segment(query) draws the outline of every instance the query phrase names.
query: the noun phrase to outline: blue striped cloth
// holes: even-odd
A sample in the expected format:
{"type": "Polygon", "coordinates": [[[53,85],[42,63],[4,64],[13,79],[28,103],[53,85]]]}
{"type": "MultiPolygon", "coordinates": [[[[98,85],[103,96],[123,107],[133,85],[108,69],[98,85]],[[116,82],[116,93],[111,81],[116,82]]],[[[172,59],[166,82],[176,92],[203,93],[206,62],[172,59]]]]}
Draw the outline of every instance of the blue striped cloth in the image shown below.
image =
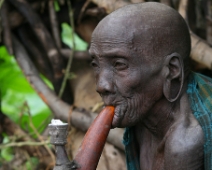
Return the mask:
{"type": "MultiPolygon", "coordinates": [[[[187,94],[188,94],[191,107],[193,113],[196,118],[201,126],[203,130],[205,138],[204,137],[205,142],[204,147],[204,169],[207,170],[212,170],[212,112],[212,79],[203,75],[196,73],[191,72],[188,79],[188,83],[187,94]]],[[[125,146],[126,159],[127,165],[127,169],[130,170],[139,170],[139,152],[137,144],[135,142],[134,136],[134,132],[133,127],[129,127],[125,129],[125,131],[123,139],[123,143],[125,146]]]]}

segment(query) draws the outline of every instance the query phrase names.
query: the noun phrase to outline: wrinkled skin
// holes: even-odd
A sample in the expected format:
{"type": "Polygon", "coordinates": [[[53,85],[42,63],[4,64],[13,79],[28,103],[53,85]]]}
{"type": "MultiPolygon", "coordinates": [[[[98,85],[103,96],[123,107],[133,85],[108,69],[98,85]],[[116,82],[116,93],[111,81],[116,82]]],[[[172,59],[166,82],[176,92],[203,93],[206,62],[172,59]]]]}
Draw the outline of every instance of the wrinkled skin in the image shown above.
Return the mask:
{"type": "Polygon", "coordinates": [[[96,90],[101,96],[105,104],[115,106],[115,115],[112,124],[113,127],[133,127],[136,138],[135,145],[138,145],[140,166],[140,170],[192,170],[203,169],[203,144],[204,142],[202,129],[194,117],[190,109],[188,98],[186,91],[186,75],[183,64],[189,54],[190,48],[190,39],[184,37],[189,36],[187,28],[179,15],[171,9],[157,3],[147,3],[143,5],[132,5],[114,12],[101,21],[93,32],[91,45],[89,51],[92,57],[92,63],[96,80],[96,90]],[[168,16],[177,18],[173,23],[168,16]],[[148,13],[153,10],[156,14],[148,13]],[[169,34],[163,35],[168,30],[169,34]]]}
{"type": "Polygon", "coordinates": [[[153,69],[146,74],[147,69],[149,64],[148,61],[143,61],[141,65],[141,59],[136,56],[132,55],[133,51],[128,49],[126,45],[116,42],[116,38],[110,37],[111,38],[109,42],[103,42],[96,40],[102,45],[97,45],[94,43],[92,43],[91,54],[98,53],[98,55],[94,55],[92,65],[93,65],[97,81],[97,91],[101,96],[106,105],[114,105],[116,109],[115,110],[115,115],[112,126],[117,127],[124,127],[134,125],[145,116],[145,114],[155,102],[159,98],[162,96],[162,93],[159,94],[155,92],[159,89],[162,90],[162,88],[160,85],[162,80],[158,72],[158,69],[153,69]],[[113,46],[113,50],[109,47],[112,42],[113,46]],[[154,88],[157,83],[158,85],[158,89],[154,88]],[[141,104],[144,107],[140,107],[141,104]]]}

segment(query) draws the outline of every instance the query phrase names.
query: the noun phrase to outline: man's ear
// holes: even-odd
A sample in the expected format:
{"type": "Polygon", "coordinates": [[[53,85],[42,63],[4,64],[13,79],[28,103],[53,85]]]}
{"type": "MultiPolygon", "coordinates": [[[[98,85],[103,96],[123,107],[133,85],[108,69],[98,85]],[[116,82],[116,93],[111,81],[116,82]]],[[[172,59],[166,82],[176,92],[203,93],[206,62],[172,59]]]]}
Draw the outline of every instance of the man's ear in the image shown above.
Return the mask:
{"type": "Polygon", "coordinates": [[[165,57],[165,66],[164,64],[165,70],[165,78],[163,86],[163,91],[164,95],[168,101],[172,102],[176,101],[181,93],[184,81],[184,67],[182,57],[177,53],[172,53],[172,54],[165,57]]]}

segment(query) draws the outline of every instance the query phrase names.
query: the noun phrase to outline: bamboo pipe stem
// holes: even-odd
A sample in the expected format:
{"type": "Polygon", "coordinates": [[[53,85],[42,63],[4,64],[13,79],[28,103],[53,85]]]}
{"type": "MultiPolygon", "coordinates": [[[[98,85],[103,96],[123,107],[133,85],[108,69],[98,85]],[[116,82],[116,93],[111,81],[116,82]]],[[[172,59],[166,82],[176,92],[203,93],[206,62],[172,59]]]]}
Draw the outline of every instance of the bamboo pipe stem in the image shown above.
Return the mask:
{"type": "Polygon", "coordinates": [[[109,132],[111,128],[112,121],[114,116],[114,107],[112,106],[106,106],[100,113],[94,121],[88,130],[79,149],[74,161],[78,166],[78,170],[95,170],[97,166],[102,152],[107,138],[109,132]]]}

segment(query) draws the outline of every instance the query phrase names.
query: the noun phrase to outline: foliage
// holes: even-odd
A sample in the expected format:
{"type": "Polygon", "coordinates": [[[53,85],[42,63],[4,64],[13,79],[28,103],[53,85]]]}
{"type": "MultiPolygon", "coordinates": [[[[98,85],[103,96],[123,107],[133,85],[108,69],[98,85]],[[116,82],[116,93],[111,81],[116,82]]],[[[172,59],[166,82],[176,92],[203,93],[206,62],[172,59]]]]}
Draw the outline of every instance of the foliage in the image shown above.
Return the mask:
{"type": "MultiPolygon", "coordinates": [[[[30,122],[31,120],[35,127],[40,133],[46,127],[49,122],[51,118],[51,111],[40,98],[35,91],[30,85],[26,79],[22,71],[19,67],[14,57],[9,55],[5,47],[6,46],[1,46],[0,49],[0,94],[1,108],[2,112],[6,114],[11,120],[20,125],[23,129],[33,135],[33,131],[30,126],[30,122]]],[[[66,23],[62,23],[62,31],[61,35],[62,37],[62,41],[71,48],[73,45],[73,41],[71,31],[71,27],[66,23]]],[[[13,159],[13,149],[8,147],[1,150],[0,155],[0,162],[4,161],[8,162],[13,159]]],[[[76,50],[86,50],[88,45],[75,34],[74,34],[76,50]]],[[[38,159],[34,157],[30,157],[28,161],[22,166],[26,168],[24,169],[31,170],[38,163],[38,159]]],[[[52,84],[42,75],[41,76],[46,84],[51,88],[53,88],[52,84]]],[[[11,141],[10,140],[5,133],[4,135],[4,139],[3,143],[7,143],[11,141]]],[[[72,72],[72,79],[74,75],[72,72]]]]}
{"type": "MultiPolygon", "coordinates": [[[[72,28],[66,23],[62,23],[61,28],[62,26],[62,31],[61,35],[63,43],[70,47],[71,49],[73,46],[73,41],[72,32],[72,28]]],[[[88,45],[88,44],[81,39],[80,38],[77,34],[74,34],[74,40],[75,46],[75,50],[80,51],[85,51],[87,49],[88,45]]]]}
{"type": "MultiPolygon", "coordinates": [[[[6,147],[8,148],[3,148],[0,153],[0,161],[1,159],[1,158],[6,161],[11,161],[13,158],[13,153],[12,148],[6,147]]],[[[3,143],[8,143],[9,142],[9,138],[5,135],[7,134],[3,134],[4,138],[3,143]]]]}
{"type": "MultiPolygon", "coordinates": [[[[37,94],[26,79],[22,71],[19,67],[14,57],[9,55],[5,47],[6,46],[0,46],[0,94],[0,99],[1,109],[3,113],[7,115],[10,119],[16,123],[33,137],[37,137],[34,133],[31,123],[33,123],[33,127],[40,133],[45,129],[47,125],[50,121],[52,115],[50,110],[37,94]]],[[[82,51],[87,49],[88,44],[82,40],[80,38],[77,34],[74,34],[74,42],[73,42],[72,29],[67,23],[62,23],[61,27],[62,27],[61,37],[64,44],[73,49],[73,43],[75,44],[75,50],[82,51]]],[[[9,162],[13,159],[15,151],[11,148],[7,147],[0,150],[0,167],[2,162],[9,162]]],[[[34,157],[29,157],[29,158],[22,167],[23,169],[32,170],[38,164],[38,159],[34,157]]],[[[4,138],[3,144],[13,142],[6,134],[3,134],[4,138]]],[[[53,89],[52,85],[44,76],[40,75],[48,86],[53,89]]],[[[54,0],[54,7],[56,11],[60,10],[57,0],[54,0]]],[[[70,73],[70,79],[76,76],[74,73],[70,73]]]]}
{"type": "MultiPolygon", "coordinates": [[[[0,50],[0,83],[1,101],[3,113],[7,114],[12,120],[21,126],[21,127],[30,132],[30,128],[28,128],[29,112],[33,118],[33,123],[37,129],[41,124],[42,122],[48,118],[51,112],[49,108],[45,104],[36,93],[27,81],[21,70],[13,57],[9,55],[5,47],[1,45],[0,50]],[[29,110],[25,107],[28,106],[29,110]]],[[[43,129],[42,127],[40,133],[43,129]]]]}

